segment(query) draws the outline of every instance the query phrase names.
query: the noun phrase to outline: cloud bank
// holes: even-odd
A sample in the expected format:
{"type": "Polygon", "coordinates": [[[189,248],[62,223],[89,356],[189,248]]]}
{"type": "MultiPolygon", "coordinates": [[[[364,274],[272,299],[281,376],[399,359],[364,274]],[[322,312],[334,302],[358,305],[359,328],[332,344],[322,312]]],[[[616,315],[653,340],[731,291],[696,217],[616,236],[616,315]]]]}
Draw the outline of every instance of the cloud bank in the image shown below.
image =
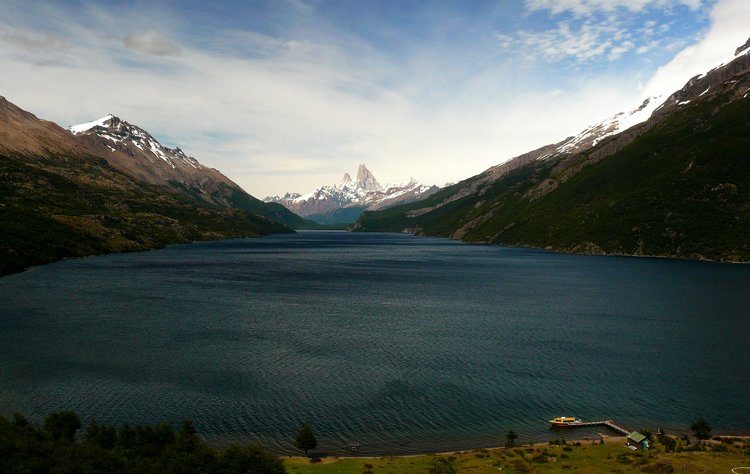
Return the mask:
{"type": "MultiPolygon", "coordinates": [[[[532,31],[527,23],[510,32],[501,25],[508,13],[465,17],[462,12],[424,12],[411,18],[416,24],[389,28],[389,22],[370,23],[371,12],[347,21],[320,14],[315,7],[298,1],[251,29],[225,18],[223,27],[202,26],[185,13],[113,9],[90,4],[84,12],[59,10],[55,4],[29,12],[8,10],[0,22],[0,38],[7,47],[0,48],[0,95],[41,116],[65,125],[89,121],[111,112],[144,128],[168,145],[177,145],[209,166],[220,169],[254,195],[261,197],[288,191],[308,192],[323,183],[336,182],[344,171],[352,172],[363,161],[383,181],[400,182],[414,176],[425,182],[441,184],[466,178],[516,155],[580,131],[588,125],[642,100],[647,91],[699,67],[744,42],[736,40],[748,24],[743,1],[724,0],[711,9],[711,27],[702,39],[652,76],[658,65],[645,62],[656,52],[673,57],[665,48],[681,39],[658,31],[667,21],[626,21],[620,13],[616,24],[606,18],[563,18],[556,15],[587,15],[613,8],[629,12],[625,2],[532,2],[518,15],[542,15],[548,30],[570,38],[563,48],[545,53],[544,44],[523,35],[532,31]],[[503,48],[498,31],[537,50],[539,58],[527,60],[503,48]],[[548,59],[562,54],[581,59],[580,65],[548,59]],[[610,44],[600,46],[605,37],[612,37],[610,44]],[[452,14],[456,24],[444,23],[452,14]],[[152,19],[170,19],[159,25],[152,19]],[[567,31],[559,23],[570,22],[567,31]]],[[[645,11],[666,2],[643,2],[645,11]]],[[[700,2],[679,2],[688,11],[700,2]]]]}

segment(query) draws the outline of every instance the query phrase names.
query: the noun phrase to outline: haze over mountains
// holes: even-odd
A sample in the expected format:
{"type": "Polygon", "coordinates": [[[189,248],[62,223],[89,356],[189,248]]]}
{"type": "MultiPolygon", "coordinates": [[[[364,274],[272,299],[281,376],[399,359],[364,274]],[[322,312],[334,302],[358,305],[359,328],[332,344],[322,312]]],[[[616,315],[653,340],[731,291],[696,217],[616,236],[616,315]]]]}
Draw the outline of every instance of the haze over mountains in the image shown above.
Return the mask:
{"type": "Polygon", "coordinates": [[[360,164],[354,181],[348,173],[344,174],[340,183],[328,186],[323,186],[310,193],[304,195],[297,193],[287,193],[283,196],[271,196],[264,198],[265,202],[279,203],[297,214],[321,224],[347,224],[352,223],[366,210],[378,210],[410,202],[430,196],[438,190],[438,186],[431,186],[423,185],[413,178],[403,184],[382,186],[365,164],[360,164]]]}
{"type": "Polygon", "coordinates": [[[635,111],[617,115],[560,142],[534,150],[442,190],[427,199],[382,211],[365,213],[354,226],[355,230],[408,232],[423,235],[439,235],[467,241],[538,247],[574,252],[669,256],[740,261],[750,260],[750,123],[750,40],[730,53],[731,61],[695,77],[665,99],[649,98],[635,111]]]}

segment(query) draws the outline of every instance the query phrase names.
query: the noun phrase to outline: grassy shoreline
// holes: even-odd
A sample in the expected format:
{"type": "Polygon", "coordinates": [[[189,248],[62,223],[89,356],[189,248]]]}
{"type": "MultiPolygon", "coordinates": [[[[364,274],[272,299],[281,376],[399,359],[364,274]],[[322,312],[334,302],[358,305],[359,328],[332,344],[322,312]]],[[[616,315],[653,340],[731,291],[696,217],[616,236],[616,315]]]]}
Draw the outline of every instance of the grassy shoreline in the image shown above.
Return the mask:
{"type": "Polygon", "coordinates": [[[605,444],[590,440],[571,441],[563,445],[539,443],[510,448],[498,447],[436,453],[389,456],[332,456],[315,459],[298,456],[287,456],[283,458],[287,470],[292,473],[329,473],[356,474],[372,472],[402,473],[450,472],[554,473],[561,472],[593,473],[610,472],[619,474],[650,472],[659,473],[682,472],[730,472],[733,467],[750,466],[750,436],[723,436],[712,439],[701,445],[686,445],[678,438],[674,438],[680,447],[680,452],[667,452],[661,444],[646,452],[632,451],[625,448],[625,437],[605,437],[605,444]]]}
{"type": "Polygon", "coordinates": [[[240,473],[273,474],[296,473],[349,473],[353,474],[392,473],[437,474],[463,472],[551,473],[573,472],[584,473],[617,473],[730,472],[735,467],[750,467],[750,436],[716,436],[709,439],[711,427],[702,419],[690,426],[691,430],[704,441],[660,433],[655,436],[653,449],[643,452],[628,449],[622,436],[605,436],[577,441],[555,440],[545,443],[422,454],[407,454],[395,456],[334,456],[322,457],[282,456],[254,443],[235,443],[223,448],[213,447],[202,438],[191,421],[185,419],[177,429],[168,422],[149,425],[104,425],[91,421],[84,427],[81,419],[73,410],[50,413],[40,424],[29,421],[21,413],[14,413],[10,418],[0,415],[0,472],[17,473],[164,473],[186,473],[198,472],[224,474],[240,473]]]}

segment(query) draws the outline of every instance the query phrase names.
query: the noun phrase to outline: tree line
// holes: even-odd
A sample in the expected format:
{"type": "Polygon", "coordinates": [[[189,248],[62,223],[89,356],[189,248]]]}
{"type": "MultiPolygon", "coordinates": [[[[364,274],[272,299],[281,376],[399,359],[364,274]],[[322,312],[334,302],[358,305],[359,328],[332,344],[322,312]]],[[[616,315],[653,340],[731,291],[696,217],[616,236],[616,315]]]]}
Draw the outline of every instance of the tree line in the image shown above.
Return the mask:
{"type": "Polygon", "coordinates": [[[83,430],[81,418],[71,410],[49,414],[39,428],[18,413],[9,419],[0,415],[0,472],[7,473],[173,473],[192,473],[196,472],[225,474],[240,473],[274,474],[286,472],[283,460],[257,445],[232,445],[225,449],[217,449],[206,444],[200,437],[191,421],[184,421],[176,431],[169,423],[136,426],[126,425],[119,428],[92,422],[83,430]]]}

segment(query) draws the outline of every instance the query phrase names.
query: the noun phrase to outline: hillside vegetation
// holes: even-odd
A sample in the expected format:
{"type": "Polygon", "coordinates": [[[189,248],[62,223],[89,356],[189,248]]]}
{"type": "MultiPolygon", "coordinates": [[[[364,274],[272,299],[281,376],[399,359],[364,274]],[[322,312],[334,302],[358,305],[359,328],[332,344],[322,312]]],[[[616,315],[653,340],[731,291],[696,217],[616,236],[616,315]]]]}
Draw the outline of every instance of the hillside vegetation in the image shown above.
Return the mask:
{"type": "Polygon", "coordinates": [[[547,248],[555,251],[663,256],[750,262],[750,120],[750,99],[733,100],[728,94],[718,94],[707,100],[696,101],[675,111],[613,154],[602,158],[601,149],[606,143],[575,156],[551,160],[536,160],[512,170],[478,191],[456,198],[457,190],[469,188],[479,176],[445,189],[426,200],[382,211],[364,213],[354,228],[361,231],[392,231],[451,237],[467,241],[547,248]]]}
{"type": "Polygon", "coordinates": [[[224,474],[249,473],[282,474],[286,472],[282,460],[257,446],[243,446],[233,445],[226,449],[216,449],[209,446],[202,440],[190,421],[184,421],[177,431],[168,423],[152,425],[114,427],[92,423],[83,429],[80,418],[74,412],[58,412],[48,416],[41,427],[37,427],[27,421],[23,416],[16,415],[10,420],[0,415],[0,473],[69,473],[73,474],[98,473],[220,473],[224,474]]]}
{"type": "Polygon", "coordinates": [[[40,156],[0,155],[0,275],[21,270],[31,265],[46,263],[63,258],[105,253],[156,248],[169,244],[211,239],[264,235],[274,232],[291,232],[288,227],[242,210],[215,207],[169,190],[165,187],[141,183],[113,169],[104,161],[95,157],[58,154],[40,156]]]}

